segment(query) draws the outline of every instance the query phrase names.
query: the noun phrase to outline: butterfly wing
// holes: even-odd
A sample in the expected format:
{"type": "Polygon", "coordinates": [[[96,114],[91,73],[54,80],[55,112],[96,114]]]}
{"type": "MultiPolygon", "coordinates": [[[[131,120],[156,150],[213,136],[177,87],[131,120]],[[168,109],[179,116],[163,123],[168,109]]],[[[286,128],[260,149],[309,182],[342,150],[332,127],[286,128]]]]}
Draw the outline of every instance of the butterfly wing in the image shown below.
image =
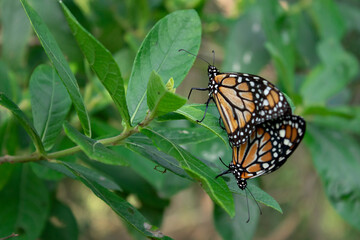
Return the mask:
{"type": "Polygon", "coordinates": [[[253,133],[255,129],[255,126],[267,120],[276,118],[285,114],[291,114],[291,109],[283,94],[273,85],[266,80],[258,76],[254,75],[239,73],[232,73],[228,74],[219,74],[214,78],[213,85],[213,97],[218,109],[229,137],[229,142],[231,146],[237,146],[245,142],[249,135],[253,133]]]}
{"type": "Polygon", "coordinates": [[[275,120],[265,122],[257,127],[255,132],[248,138],[247,142],[239,146],[233,147],[233,161],[232,163],[236,170],[235,178],[242,179],[248,179],[257,177],[274,171],[282,166],[297,147],[301,141],[304,135],[306,127],[306,124],[303,118],[293,115],[286,115],[288,116],[283,116],[275,120]]]}

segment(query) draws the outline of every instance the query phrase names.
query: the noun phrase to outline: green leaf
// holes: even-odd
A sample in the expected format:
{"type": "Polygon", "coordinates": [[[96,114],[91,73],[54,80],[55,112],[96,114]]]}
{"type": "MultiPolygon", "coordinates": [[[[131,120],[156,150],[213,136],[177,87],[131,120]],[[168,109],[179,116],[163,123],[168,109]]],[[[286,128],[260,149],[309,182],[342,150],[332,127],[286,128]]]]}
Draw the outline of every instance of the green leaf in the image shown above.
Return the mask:
{"type": "Polygon", "coordinates": [[[110,191],[96,183],[90,180],[83,175],[79,172],[72,168],[68,165],[66,165],[77,177],[85,185],[94,192],[94,194],[102,200],[113,209],[113,211],[121,217],[121,218],[146,237],[153,239],[170,239],[162,234],[156,227],[151,225],[139,211],[118,195],[110,191]]]}
{"type": "MultiPolygon", "coordinates": [[[[161,164],[156,163],[154,160],[149,158],[147,159],[141,156],[135,150],[131,155],[127,155],[132,159],[130,166],[137,174],[143,178],[156,189],[156,191],[161,198],[169,198],[189,186],[193,182],[189,180],[190,178],[185,172],[182,168],[180,168],[186,176],[185,178],[171,173],[161,164]]],[[[159,151],[158,152],[172,159],[172,157],[163,153],[159,151]]],[[[156,150],[156,148],[152,146],[151,150],[156,150]]],[[[178,163],[174,158],[173,160],[178,163]]]]}
{"type": "Polygon", "coordinates": [[[223,179],[215,180],[216,173],[214,172],[202,162],[194,157],[188,152],[182,148],[178,145],[170,141],[163,136],[156,132],[150,129],[141,129],[141,132],[150,138],[157,147],[163,152],[176,158],[179,162],[184,170],[192,177],[196,180],[200,181],[202,186],[212,199],[224,209],[231,217],[234,216],[234,205],[232,196],[229,191],[223,179]]]}
{"type": "MultiPolygon", "coordinates": [[[[250,190],[256,200],[260,203],[262,203],[267,206],[272,208],[277,211],[281,213],[283,213],[283,212],[278,202],[271,196],[260,188],[254,184],[250,182],[248,182],[248,187],[247,185],[248,190],[250,190]]],[[[229,188],[232,193],[234,193],[245,196],[246,195],[245,191],[244,191],[239,188],[235,179],[233,176],[229,176],[230,180],[230,181],[227,182],[229,188]]]]}
{"type": "MultiPolygon", "coordinates": [[[[330,108],[326,108],[325,110],[321,111],[314,112],[311,118],[312,122],[324,127],[335,130],[340,131],[344,131],[348,133],[352,134],[356,133],[360,135],[360,107],[340,106],[342,107],[330,108]]],[[[308,112],[305,108],[306,115],[308,112]]]]}
{"type": "Polygon", "coordinates": [[[196,54],[200,46],[201,34],[201,23],[197,13],[193,10],[182,10],[171,13],[159,21],[150,31],[144,40],[135,59],[127,91],[126,97],[132,125],[136,124],[144,119],[147,110],[146,101],[146,93],[148,81],[151,73],[154,69],[160,75],[163,80],[167,80],[173,77],[176,88],[182,82],[194,62],[195,58],[189,58],[188,54],[179,53],[178,50],[183,48],[196,54]]]}
{"type": "Polygon", "coordinates": [[[1,5],[0,14],[1,18],[2,32],[2,59],[6,61],[13,69],[18,68],[24,64],[25,57],[26,51],[26,46],[30,37],[31,31],[31,27],[27,20],[27,18],[23,11],[22,7],[19,1],[7,0],[3,0],[0,4],[1,5]]]}
{"type": "Polygon", "coordinates": [[[345,88],[356,75],[358,72],[358,62],[351,54],[346,52],[341,45],[341,43],[331,39],[327,39],[319,43],[318,48],[318,52],[322,63],[313,69],[307,77],[300,90],[305,105],[324,104],[329,98],[338,93],[345,88]]]}
{"type": "Polygon", "coordinates": [[[54,38],[47,27],[39,16],[29,4],[26,0],[20,0],[29,19],[46,53],[53,64],[68,92],[74,105],[76,111],[85,134],[86,136],[91,136],[90,120],[81,95],[74,75],[71,71],[69,66],[66,60],[54,38]]]}
{"type": "Polygon", "coordinates": [[[122,118],[127,125],[130,125],[130,119],[127,107],[125,95],[124,81],[119,68],[111,53],[83,27],[79,23],[71,13],[68,9],[63,2],[59,2],[62,8],[72,32],[75,37],[78,44],[89,63],[91,67],[98,77],[109,93],[120,112],[122,118]]]}
{"type": "Polygon", "coordinates": [[[343,218],[346,221],[359,230],[360,230],[360,221],[359,217],[360,211],[360,194],[360,178],[359,174],[360,170],[360,164],[359,160],[360,152],[360,146],[357,140],[352,138],[350,134],[341,133],[337,131],[331,131],[314,125],[310,125],[305,138],[305,142],[310,150],[315,167],[321,179],[324,186],[325,192],[329,200],[335,209],[343,218]]]}
{"type": "Polygon", "coordinates": [[[187,100],[184,98],[168,91],[160,76],[155,72],[153,71],[150,76],[147,89],[147,102],[148,106],[151,111],[153,116],[159,116],[176,110],[185,104],[187,100]]]}
{"type": "Polygon", "coordinates": [[[49,199],[49,193],[43,182],[31,171],[30,166],[26,164],[22,164],[17,166],[13,173],[11,180],[8,183],[0,192],[0,237],[8,236],[13,233],[17,233],[21,235],[18,238],[32,240],[38,239],[45,226],[50,206],[49,199]]]}
{"type": "Polygon", "coordinates": [[[43,233],[42,234],[41,239],[64,240],[78,240],[78,228],[76,220],[70,208],[66,205],[57,200],[52,203],[52,208],[50,212],[49,218],[43,233]]]}
{"type": "Polygon", "coordinates": [[[222,237],[223,239],[230,240],[238,240],[240,235],[242,240],[252,240],[258,225],[259,217],[259,211],[258,207],[251,197],[248,200],[248,207],[247,205],[247,201],[245,197],[234,194],[235,208],[236,214],[234,218],[230,218],[221,208],[216,205],[213,213],[215,226],[218,232],[222,237]],[[250,221],[247,223],[248,216],[247,215],[249,206],[249,213],[250,221]]]}
{"type": "Polygon", "coordinates": [[[265,37],[264,32],[261,27],[261,13],[259,12],[259,8],[254,7],[244,12],[238,20],[233,24],[229,30],[229,32],[225,47],[225,56],[222,68],[225,71],[232,71],[256,74],[269,62],[269,55],[265,47],[265,37]]]}
{"type": "MultiPolygon", "coordinates": [[[[203,126],[211,131],[216,135],[223,141],[226,146],[228,145],[228,140],[227,136],[225,132],[219,125],[219,118],[214,116],[208,111],[205,118],[202,122],[198,123],[199,125],[203,126]]],[[[204,112],[204,111],[200,109],[204,107],[204,105],[194,104],[190,105],[186,105],[175,111],[177,113],[178,113],[195,122],[198,120],[202,119],[204,112]]],[[[209,107],[210,109],[210,104],[209,107]]]]}
{"type": "Polygon", "coordinates": [[[59,77],[54,69],[47,65],[39,65],[34,71],[30,80],[30,91],[32,108],[33,118],[35,128],[39,134],[46,150],[51,149],[62,128],[62,124],[66,117],[71,105],[71,101],[67,92],[59,77]]]}
{"type": "Polygon", "coordinates": [[[96,182],[103,187],[111,190],[122,191],[122,189],[109,177],[102,173],[97,171],[97,170],[85,167],[81,165],[75,163],[65,162],[60,162],[56,163],[45,161],[41,161],[37,163],[37,164],[56,171],[65,175],[71,178],[76,179],[76,175],[75,175],[65,166],[70,166],[70,167],[83,175],[92,181],[96,182]]]}
{"type": "Polygon", "coordinates": [[[66,134],[73,142],[79,145],[82,151],[90,158],[107,164],[120,165],[128,165],[127,161],[121,155],[106,147],[98,141],[94,140],[83,135],[79,132],[66,121],[63,126],[66,134]]]}
{"type": "Polygon", "coordinates": [[[194,144],[210,140],[217,138],[216,137],[212,132],[205,128],[196,126],[194,127],[182,127],[170,128],[167,126],[163,126],[165,127],[153,127],[154,130],[160,134],[165,136],[168,139],[181,145],[182,144],[194,144]]]}
{"type": "Polygon", "coordinates": [[[29,120],[26,116],[15,103],[10,100],[5,94],[0,92],[0,105],[1,105],[11,111],[12,113],[24,128],[31,138],[38,152],[42,153],[43,155],[45,152],[44,147],[38,134],[33,126],[29,120]]]}
{"type": "Polygon", "coordinates": [[[139,143],[135,141],[131,141],[126,143],[126,147],[133,151],[154,162],[176,174],[184,178],[192,179],[188,176],[188,175],[181,167],[179,163],[175,158],[164,153],[156,149],[155,147],[144,144],[139,143]]]}

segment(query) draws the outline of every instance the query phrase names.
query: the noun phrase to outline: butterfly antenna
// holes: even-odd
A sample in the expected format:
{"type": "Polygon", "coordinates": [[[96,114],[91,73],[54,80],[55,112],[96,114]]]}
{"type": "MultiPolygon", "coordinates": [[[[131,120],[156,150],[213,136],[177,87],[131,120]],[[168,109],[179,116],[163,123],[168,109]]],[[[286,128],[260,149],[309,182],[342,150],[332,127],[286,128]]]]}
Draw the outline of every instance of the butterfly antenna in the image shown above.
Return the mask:
{"type": "Polygon", "coordinates": [[[247,189],[252,197],[256,203],[259,209],[260,215],[262,215],[262,211],[260,205],[259,206],[258,202],[253,195],[249,189],[247,187],[247,189]]]}
{"type": "Polygon", "coordinates": [[[213,56],[213,65],[211,66],[215,66],[215,52],[216,51],[212,50],[213,56]]]}
{"type": "Polygon", "coordinates": [[[248,220],[246,222],[247,224],[250,220],[250,212],[249,208],[248,197],[247,192],[245,187],[246,199],[248,214],[248,220]]]}
{"type": "Polygon", "coordinates": [[[225,164],[221,158],[220,156],[219,159],[225,167],[229,168],[229,166],[225,164]]]}
{"type": "Polygon", "coordinates": [[[200,59],[206,62],[207,63],[209,63],[207,64],[211,66],[211,64],[206,60],[200,56],[194,54],[184,49],[180,49],[178,50],[179,52],[183,51],[193,56],[195,56],[195,57],[200,59]]]}

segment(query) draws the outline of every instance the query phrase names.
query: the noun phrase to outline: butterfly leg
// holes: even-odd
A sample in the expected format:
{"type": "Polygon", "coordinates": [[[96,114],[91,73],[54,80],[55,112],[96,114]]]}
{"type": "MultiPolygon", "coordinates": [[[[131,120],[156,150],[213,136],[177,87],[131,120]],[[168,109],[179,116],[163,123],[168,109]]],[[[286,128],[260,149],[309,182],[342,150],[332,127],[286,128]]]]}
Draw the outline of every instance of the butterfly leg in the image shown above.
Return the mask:
{"type": "Polygon", "coordinates": [[[199,123],[202,122],[205,118],[208,108],[209,103],[212,99],[210,96],[205,104],[206,104],[206,107],[203,118],[200,120],[195,120],[199,123]]]}
{"type": "Polygon", "coordinates": [[[222,120],[220,116],[219,118],[219,126],[224,130],[226,130],[224,126],[220,123],[222,123],[221,119],[222,120]]]}
{"type": "Polygon", "coordinates": [[[210,89],[206,88],[191,88],[191,89],[188,95],[188,99],[189,99],[191,94],[193,90],[206,91],[210,89]]]}

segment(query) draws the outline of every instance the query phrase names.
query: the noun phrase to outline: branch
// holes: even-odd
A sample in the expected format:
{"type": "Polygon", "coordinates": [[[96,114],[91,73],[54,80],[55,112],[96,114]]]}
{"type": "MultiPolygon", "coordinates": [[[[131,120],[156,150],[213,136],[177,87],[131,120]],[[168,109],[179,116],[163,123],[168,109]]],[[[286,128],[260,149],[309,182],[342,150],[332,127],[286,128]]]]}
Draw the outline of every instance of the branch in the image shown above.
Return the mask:
{"type": "MultiPolygon", "coordinates": [[[[55,159],[65,156],[72,155],[82,150],[78,145],[74,147],[70,148],[50,153],[46,155],[42,155],[36,151],[30,155],[24,156],[17,156],[5,155],[0,158],[0,165],[4,163],[14,163],[33,162],[42,160],[46,160],[55,159]]],[[[116,145],[123,140],[132,135],[139,132],[139,127],[144,127],[148,125],[154,118],[154,114],[148,112],[147,116],[143,121],[133,128],[125,128],[122,133],[114,137],[106,138],[97,141],[101,143],[106,146],[109,145],[116,145]]]]}

